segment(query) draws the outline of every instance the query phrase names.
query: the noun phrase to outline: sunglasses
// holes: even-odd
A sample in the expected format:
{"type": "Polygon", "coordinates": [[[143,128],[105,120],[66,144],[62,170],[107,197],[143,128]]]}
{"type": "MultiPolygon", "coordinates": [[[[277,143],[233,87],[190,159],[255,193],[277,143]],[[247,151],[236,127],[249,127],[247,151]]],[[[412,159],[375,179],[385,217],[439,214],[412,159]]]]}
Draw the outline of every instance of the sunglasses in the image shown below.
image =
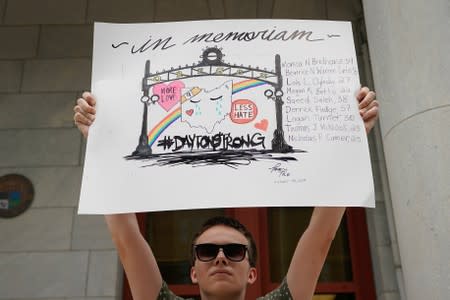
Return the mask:
{"type": "Polygon", "coordinates": [[[221,248],[227,260],[235,262],[239,262],[243,260],[246,256],[247,246],[242,244],[232,243],[223,245],[219,245],[210,243],[206,243],[204,244],[200,244],[194,245],[194,248],[197,259],[203,262],[208,262],[214,260],[217,256],[221,248]]]}

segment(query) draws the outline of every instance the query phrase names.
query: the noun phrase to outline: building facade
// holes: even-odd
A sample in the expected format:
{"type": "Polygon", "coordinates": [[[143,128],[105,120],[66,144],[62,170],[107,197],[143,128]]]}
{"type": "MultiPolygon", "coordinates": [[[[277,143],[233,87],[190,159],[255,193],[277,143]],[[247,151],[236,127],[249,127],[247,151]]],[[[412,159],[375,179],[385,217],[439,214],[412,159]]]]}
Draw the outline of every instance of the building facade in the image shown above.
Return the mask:
{"type": "MultiPolygon", "coordinates": [[[[83,90],[90,90],[93,21],[142,22],[234,18],[279,18],[346,20],[352,21],[362,84],[374,89],[381,104],[380,121],[369,137],[376,194],[376,209],[349,209],[334,243],[317,288],[318,299],[441,300],[450,299],[450,134],[450,89],[448,85],[450,69],[450,4],[448,0],[424,1],[353,0],[129,0],[0,0],[0,175],[21,174],[29,178],[34,186],[34,200],[27,212],[14,218],[0,218],[0,299],[83,300],[131,299],[124,275],[102,217],[76,215],[84,155],[85,142],[72,122],[72,108],[83,90]]],[[[197,289],[188,283],[184,245],[188,243],[186,229],[195,231],[197,223],[214,213],[236,216],[254,232],[261,254],[260,269],[264,275],[249,291],[249,299],[276,286],[285,272],[293,246],[311,214],[309,209],[261,208],[140,214],[139,218],[142,231],[154,249],[167,280],[176,291],[185,295],[196,295],[197,289]],[[174,235],[180,249],[174,251],[163,238],[168,232],[174,235]]]]}

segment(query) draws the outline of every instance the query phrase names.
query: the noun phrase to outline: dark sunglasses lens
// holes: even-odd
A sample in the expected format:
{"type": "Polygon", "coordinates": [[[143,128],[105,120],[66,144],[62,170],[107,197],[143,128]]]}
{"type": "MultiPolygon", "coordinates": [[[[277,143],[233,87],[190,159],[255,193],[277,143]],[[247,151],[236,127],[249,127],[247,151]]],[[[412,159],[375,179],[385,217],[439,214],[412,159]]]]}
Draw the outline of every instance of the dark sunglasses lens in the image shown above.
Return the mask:
{"type": "Polygon", "coordinates": [[[195,251],[197,258],[201,261],[206,262],[214,260],[217,256],[221,248],[225,256],[231,261],[238,262],[242,261],[245,257],[247,248],[245,245],[239,244],[215,245],[217,244],[199,244],[195,246],[195,251]]]}
{"type": "Polygon", "coordinates": [[[216,258],[219,251],[219,247],[218,245],[210,244],[198,244],[200,245],[196,245],[195,249],[197,257],[200,261],[210,261],[216,258]]]}
{"type": "Polygon", "coordinates": [[[222,247],[225,255],[229,260],[237,262],[242,261],[245,257],[246,251],[246,247],[245,245],[237,244],[227,244],[229,245],[225,245],[222,247]]]}

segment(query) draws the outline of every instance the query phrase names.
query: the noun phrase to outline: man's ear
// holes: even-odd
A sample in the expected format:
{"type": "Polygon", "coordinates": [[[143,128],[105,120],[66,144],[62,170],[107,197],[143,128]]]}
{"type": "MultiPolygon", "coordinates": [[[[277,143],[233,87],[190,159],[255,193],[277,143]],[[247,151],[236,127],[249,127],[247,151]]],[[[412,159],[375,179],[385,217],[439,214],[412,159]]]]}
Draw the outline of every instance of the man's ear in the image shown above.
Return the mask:
{"type": "Polygon", "coordinates": [[[195,284],[199,283],[198,282],[198,281],[195,269],[194,267],[191,267],[190,275],[192,283],[195,284]]]}
{"type": "Polygon", "coordinates": [[[248,274],[248,281],[247,281],[250,285],[254,283],[256,281],[257,277],[257,269],[255,267],[251,267],[248,274]]]}

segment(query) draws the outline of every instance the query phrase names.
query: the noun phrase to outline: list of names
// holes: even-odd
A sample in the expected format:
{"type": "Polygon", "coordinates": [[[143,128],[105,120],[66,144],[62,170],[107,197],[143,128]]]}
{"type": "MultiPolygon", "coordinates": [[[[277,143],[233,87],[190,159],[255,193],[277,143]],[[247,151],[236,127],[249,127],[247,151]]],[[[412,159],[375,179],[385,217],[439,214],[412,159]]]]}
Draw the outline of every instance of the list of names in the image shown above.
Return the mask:
{"type": "Polygon", "coordinates": [[[352,58],[308,57],[297,61],[286,61],[282,63],[284,83],[284,92],[283,119],[286,142],[291,143],[299,142],[306,143],[361,143],[361,132],[365,130],[357,119],[358,113],[354,90],[350,87],[358,75],[357,62],[352,58]]]}

